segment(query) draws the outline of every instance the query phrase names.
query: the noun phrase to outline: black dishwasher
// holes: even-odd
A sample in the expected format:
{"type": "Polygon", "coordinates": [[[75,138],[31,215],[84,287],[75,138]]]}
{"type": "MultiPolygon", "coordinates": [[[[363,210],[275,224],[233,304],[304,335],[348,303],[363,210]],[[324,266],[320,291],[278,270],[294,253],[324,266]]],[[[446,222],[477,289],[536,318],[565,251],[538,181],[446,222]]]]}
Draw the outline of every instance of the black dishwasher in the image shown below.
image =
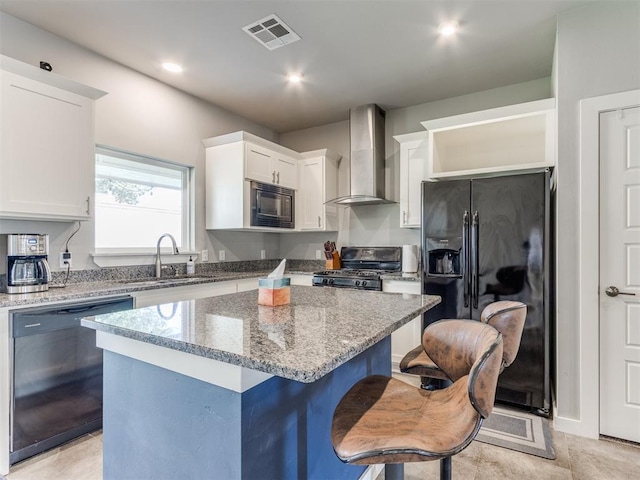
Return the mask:
{"type": "Polygon", "coordinates": [[[116,297],[111,299],[96,300],[17,310],[10,313],[12,344],[12,364],[10,432],[11,439],[10,460],[12,464],[66,442],[76,437],[102,428],[102,350],[96,347],[96,331],[80,326],[80,319],[84,317],[132,309],[134,300],[130,297],[116,297]]]}

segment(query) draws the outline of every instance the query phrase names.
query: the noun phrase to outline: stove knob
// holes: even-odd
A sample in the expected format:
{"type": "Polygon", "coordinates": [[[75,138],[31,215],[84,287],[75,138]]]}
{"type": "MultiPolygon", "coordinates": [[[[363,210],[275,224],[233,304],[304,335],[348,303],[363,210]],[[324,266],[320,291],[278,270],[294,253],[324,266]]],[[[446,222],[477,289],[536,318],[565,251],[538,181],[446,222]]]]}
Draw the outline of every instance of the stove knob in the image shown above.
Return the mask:
{"type": "Polygon", "coordinates": [[[325,285],[328,284],[328,279],[324,278],[326,279],[322,279],[322,283],[325,285]]]}
{"type": "Polygon", "coordinates": [[[364,282],[363,280],[362,285],[364,288],[367,284],[367,282],[365,281],[364,282]]]}
{"type": "MultiPolygon", "coordinates": [[[[360,286],[360,283],[362,283],[358,280],[356,280],[355,284],[356,286],[360,286]]],[[[364,286],[364,281],[363,284],[364,286]]]]}
{"type": "Polygon", "coordinates": [[[329,279],[329,285],[332,285],[334,283],[334,279],[329,279]]]}

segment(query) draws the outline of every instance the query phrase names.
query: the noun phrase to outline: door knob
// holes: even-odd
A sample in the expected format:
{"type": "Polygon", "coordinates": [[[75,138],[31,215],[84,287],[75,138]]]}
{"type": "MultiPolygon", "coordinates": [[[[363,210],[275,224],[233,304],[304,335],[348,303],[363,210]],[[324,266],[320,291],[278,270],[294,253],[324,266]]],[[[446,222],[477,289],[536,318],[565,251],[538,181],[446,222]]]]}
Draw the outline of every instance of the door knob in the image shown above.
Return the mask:
{"type": "Polygon", "coordinates": [[[633,293],[626,292],[622,292],[615,286],[610,286],[605,289],[606,296],[607,295],[611,297],[615,297],[619,295],[627,295],[634,296],[637,294],[633,293]]]}

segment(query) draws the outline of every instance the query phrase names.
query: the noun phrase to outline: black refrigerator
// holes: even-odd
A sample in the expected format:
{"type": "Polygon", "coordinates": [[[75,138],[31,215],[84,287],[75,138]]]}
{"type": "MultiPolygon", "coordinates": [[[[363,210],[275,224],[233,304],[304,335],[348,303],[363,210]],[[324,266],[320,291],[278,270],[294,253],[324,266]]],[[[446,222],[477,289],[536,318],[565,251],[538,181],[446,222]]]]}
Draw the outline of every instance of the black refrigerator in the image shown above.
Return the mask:
{"type": "Polygon", "coordinates": [[[543,172],[462,180],[448,180],[422,183],[422,221],[421,225],[423,294],[441,295],[443,303],[423,314],[423,327],[442,318],[466,318],[479,320],[483,308],[494,301],[513,300],[525,303],[528,308],[520,349],[515,362],[500,375],[496,397],[497,402],[519,406],[548,417],[550,405],[550,332],[552,264],[550,255],[552,182],[550,171],[543,172]]]}

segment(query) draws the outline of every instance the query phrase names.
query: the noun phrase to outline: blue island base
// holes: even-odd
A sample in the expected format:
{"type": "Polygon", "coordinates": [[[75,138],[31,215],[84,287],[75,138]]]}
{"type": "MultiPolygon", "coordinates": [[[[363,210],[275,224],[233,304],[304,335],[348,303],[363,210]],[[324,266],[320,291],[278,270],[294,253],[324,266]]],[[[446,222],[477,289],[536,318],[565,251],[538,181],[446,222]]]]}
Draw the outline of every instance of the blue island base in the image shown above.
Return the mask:
{"type": "Polygon", "coordinates": [[[354,383],[367,375],[391,373],[390,336],[315,382],[307,384],[274,376],[242,394],[108,351],[104,351],[104,480],[136,479],[253,480],[315,479],[322,480],[359,479],[366,467],[343,464],[335,455],[330,440],[331,419],[337,403],[354,383]]]}

